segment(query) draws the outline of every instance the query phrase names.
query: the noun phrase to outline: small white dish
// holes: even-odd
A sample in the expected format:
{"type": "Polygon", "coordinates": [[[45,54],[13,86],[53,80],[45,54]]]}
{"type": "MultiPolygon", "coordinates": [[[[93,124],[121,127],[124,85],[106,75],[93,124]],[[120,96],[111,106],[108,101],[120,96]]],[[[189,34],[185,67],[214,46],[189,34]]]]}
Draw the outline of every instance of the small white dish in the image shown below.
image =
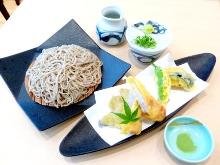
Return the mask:
{"type": "Polygon", "coordinates": [[[144,20],[146,21],[139,21],[129,26],[126,31],[126,38],[127,40],[132,53],[138,60],[145,63],[150,62],[155,59],[159,57],[161,52],[162,52],[168,47],[172,40],[172,36],[170,30],[166,27],[154,21],[148,20],[144,20]],[[156,40],[157,43],[155,48],[145,48],[140,46],[135,43],[135,40],[137,36],[144,36],[145,33],[141,30],[146,24],[151,24],[154,28],[154,32],[152,32],[151,37],[156,40]]]}

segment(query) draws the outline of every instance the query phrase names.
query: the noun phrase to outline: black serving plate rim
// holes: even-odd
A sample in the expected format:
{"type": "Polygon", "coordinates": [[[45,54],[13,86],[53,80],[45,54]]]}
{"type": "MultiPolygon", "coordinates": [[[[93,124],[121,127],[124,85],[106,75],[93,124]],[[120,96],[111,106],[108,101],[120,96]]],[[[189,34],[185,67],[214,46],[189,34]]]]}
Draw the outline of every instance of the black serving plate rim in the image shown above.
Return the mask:
{"type": "MultiPolygon", "coordinates": [[[[165,124],[166,123],[174,116],[179,112],[181,111],[183,107],[185,107],[188,103],[192,101],[192,99],[186,103],[175,111],[168,115],[164,120],[160,122],[156,122],[149,127],[142,131],[141,134],[137,135],[133,135],[111,146],[110,144],[108,147],[100,149],[82,153],[75,155],[71,155],[74,156],[78,156],[87,154],[91,154],[92,153],[101,151],[107,149],[118,146],[127,142],[128,141],[129,141],[133,139],[139,138],[143,135],[151,133],[151,131],[152,131],[165,124]]],[[[83,116],[79,121],[79,122],[85,119],[87,120],[87,118],[84,114],[83,116]]],[[[62,154],[65,156],[70,157],[69,155],[66,155],[62,154]]],[[[89,122],[88,120],[88,124],[90,124],[89,122]]]]}
{"type": "MultiPolygon", "coordinates": [[[[194,99],[192,98],[191,100],[186,103],[170,114],[166,116],[166,117],[163,121],[159,122],[156,122],[149,127],[142,131],[141,134],[137,135],[133,135],[113,145],[112,146],[105,142],[98,134],[93,128],[92,126],[91,126],[94,131],[96,132],[97,136],[99,136],[108,146],[98,149],[96,149],[79,153],[80,154],[66,154],[62,152],[62,145],[67,137],[68,137],[72,130],[67,134],[61,142],[59,148],[60,153],[64,156],[70,157],[73,156],[78,156],[92,153],[97,152],[117,146],[133,139],[140,138],[142,135],[147,134],[159,127],[163,125],[179,112],[190,102],[194,99]]],[[[211,66],[211,71],[208,77],[203,78],[199,77],[205,81],[207,80],[211,73],[214,67],[216,62],[216,58],[213,54],[209,53],[203,53],[199,55],[208,54],[209,56],[214,58],[214,62],[212,68],[211,66]]],[[[192,55],[194,56],[190,56],[175,60],[175,63],[178,63],[177,65],[181,64],[182,61],[183,64],[185,60],[185,59],[190,58],[192,57],[193,59],[196,55],[192,55]],[[180,60],[182,60],[181,62],[179,63],[179,59],[180,60]]],[[[86,123],[91,125],[88,120],[86,116],[84,115],[72,129],[78,124],[82,121],[85,120],[87,121],[88,122],[86,123]]]]}

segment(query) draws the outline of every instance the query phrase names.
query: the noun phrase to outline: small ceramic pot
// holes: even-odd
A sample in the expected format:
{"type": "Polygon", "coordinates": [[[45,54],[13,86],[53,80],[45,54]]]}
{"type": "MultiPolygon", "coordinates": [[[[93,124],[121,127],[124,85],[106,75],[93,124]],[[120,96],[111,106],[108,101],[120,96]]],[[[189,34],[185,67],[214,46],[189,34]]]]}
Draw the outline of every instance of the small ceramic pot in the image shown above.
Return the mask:
{"type": "Polygon", "coordinates": [[[169,29],[165,26],[156,22],[156,21],[149,20],[145,19],[147,20],[142,20],[130,25],[127,29],[126,32],[126,38],[128,42],[128,44],[132,53],[137,60],[143,63],[150,63],[159,57],[162,53],[162,52],[166,50],[170,44],[172,40],[172,35],[169,29]],[[146,34],[143,31],[145,25],[151,25],[154,29],[154,31],[150,34],[152,38],[153,38],[156,40],[157,44],[155,48],[147,48],[141,47],[135,43],[135,39],[139,36],[142,36],[146,34]]]}
{"type": "Polygon", "coordinates": [[[125,32],[127,28],[127,23],[125,19],[123,17],[121,8],[117,6],[108,6],[103,9],[101,13],[101,17],[97,23],[96,28],[96,32],[101,43],[103,43],[109,45],[116,45],[122,43],[125,39],[125,32]]]}

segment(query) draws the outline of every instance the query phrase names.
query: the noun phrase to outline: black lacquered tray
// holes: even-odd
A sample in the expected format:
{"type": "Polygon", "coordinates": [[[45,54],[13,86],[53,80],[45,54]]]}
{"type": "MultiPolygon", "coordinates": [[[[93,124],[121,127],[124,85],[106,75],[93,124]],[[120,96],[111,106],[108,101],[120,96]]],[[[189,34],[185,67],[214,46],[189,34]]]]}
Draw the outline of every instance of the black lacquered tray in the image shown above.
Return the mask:
{"type": "MultiPolygon", "coordinates": [[[[162,122],[157,122],[143,131],[140,135],[136,136],[135,135],[128,138],[112,146],[111,146],[104,141],[102,139],[96,132],[90,124],[86,117],[84,116],[62,141],[60,145],[60,151],[62,155],[70,157],[71,156],[75,156],[89,153],[98,151],[112,147],[124,143],[140,136],[147,133],[151,132],[151,131],[165,123],[184,107],[187,103],[186,104],[179,108],[175,111],[167,116],[162,122]]],[[[205,54],[202,54],[191,56],[184,58],[176,60],[175,61],[176,65],[180,65],[187,62],[194,73],[200,78],[205,81],[207,80],[213,69],[216,61],[216,59],[214,55],[207,53],[203,53],[205,54]]]]}

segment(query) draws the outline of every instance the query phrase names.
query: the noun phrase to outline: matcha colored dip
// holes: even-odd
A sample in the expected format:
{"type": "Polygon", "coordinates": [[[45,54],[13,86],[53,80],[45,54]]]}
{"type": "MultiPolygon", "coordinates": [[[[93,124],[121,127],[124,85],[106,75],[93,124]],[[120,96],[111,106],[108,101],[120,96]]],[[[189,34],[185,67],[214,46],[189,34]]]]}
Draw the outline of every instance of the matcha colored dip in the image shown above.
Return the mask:
{"type": "Polygon", "coordinates": [[[181,151],[186,153],[195,151],[196,149],[196,148],[195,144],[194,144],[192,139],[190,135],[187,133],[182,133],[178,135],[176,141],[177,146],[181,151]]]}

